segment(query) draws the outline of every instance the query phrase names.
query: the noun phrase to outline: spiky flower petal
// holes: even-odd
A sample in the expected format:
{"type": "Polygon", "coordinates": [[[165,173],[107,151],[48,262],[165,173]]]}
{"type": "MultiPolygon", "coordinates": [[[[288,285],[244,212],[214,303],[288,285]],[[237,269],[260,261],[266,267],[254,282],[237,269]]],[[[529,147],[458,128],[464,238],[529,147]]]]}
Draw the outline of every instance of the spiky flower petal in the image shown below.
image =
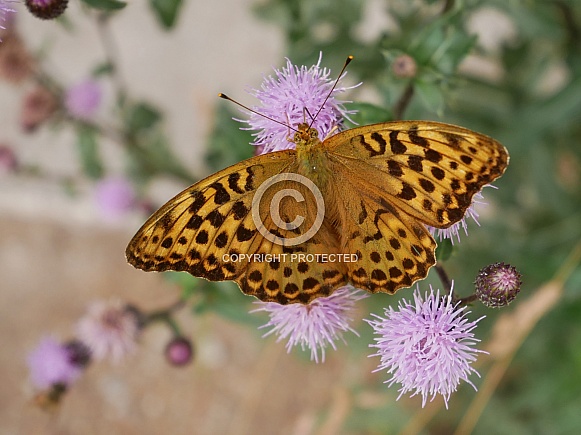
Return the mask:
{"type": "Polygon", "coordinates": [[[460,221],[445,229],[440,229],[429,226],[427,227],[435,238],[440,240],[449,239],[454,245],[454,241],[460,242],[460,230],[463,230],[464,234],[468,236],[468,228],[467,219],[470,218],[479,226],[480,226],[479,220],[478,222],[479,214],[476,209],[476,205],[486,205],[486,202],[482,201],[484,198],[480,191],[473,197],[472,203],[465,213],[464,217],[460,221]]]}
{"type": "Polygon", "coordinates": [[[11,15],[17,11],[11,7],[11,3],[14,3],[14,0],[0,0],[0,29],[3,29],[0,32],[0,42],[2,42],[2,36],[4,36],[4,30],[11,27],[11,23],[13,19],[13,15],[11,15]]]}
{"type": "Polygon", "coordinates": [[[113,176],[102,179],[98,182],[95,188],[95,201],[100,211],[104,218],[114,221],[122,216],[132,208],[136,202],[136,196],[135,191],[132,185],[126,178],[113,176]]]}
{"type": "Polygon", "coordinates": [[[116,363],[135,349],[138,336],[140,331],[137,317],[131,309],[127,309],[127,305],[118,300],[109,301],[95,301],[88,308],[86,315],[81,318],[77,326],[78,338],[90,348],[92,356],[97,360],[109,359],[116,363]]]}
{"type": "Polygon", "coordinates": [[[78,378],[82,370],[82,366],[73,361],[71,350],[51,337],[45,337],[40,342],[36,348],[32,351],[28,357],[27,362],[30,372],[31,380],[34,386],[40,389],[48,389],[57,384],[65,386],[69,385],[78,378]]]}
{"type": "Polygon", "coordinates": [[[67,110],[73,117],[84,120],[90,120],[98,109],[101,102],[102,96],[101,88],[97,82],[93,80],[85,80],[70,87],[66,91],[64,102],[65,107],[67,110]]]}
{"type": "Polygon", "coordinates": [[[286,66],[281,69],[274,69],[275,77],[271,76],[265,77],[260,89],[250,89],[250,93],[260,100],[261,105],[251,107],[256,111],[285,125],[281,125],[255,113],[249,113],[250,118],[246,120],[236,119],[249,125],[245,130],[259,130],[252,135],[256,138],[253,144],[259,147],[260,154],[280,150],[294,148],[295,144],[288,139],[292,132],[286,125],[294,127],[299,123],[311,121],[311,116],[315,116],[321,108],[312,126],[318,130],[320,139],[324,138],[335,128],[340,129],[344,118],[348,119],[355,112],[344,108],[345,101],[338,100],[335,96],[353,87],[336,87],[323,107],[322,105],[334,84],[329,69],[320,67],[322,54],[316,64],[310,67],[293,65],[288,58],[286,66]]]}
{"type": "Polygon", "coordinates": [[[273,334],[278,335],[277,342],[288,339],[286,347],[288,353],[293,347],[300,345],[302,350],[310,349],[311,359],[318,363],[320,351],[322,363],[325,359],[325,348],[330,345],[336,351],[335,341],[340,340],[344,341],[343,332],[350,331],[357,335],[356,331],[350,327],[350,314],[355,307],[356,302],[367,297],[366,293],[349,286],[345,286],[335,291],[331,296],[318,298],[307,305],[299,304],[282,305],[274,302],[254,302],[260,307],[250,312],[267,312],[271,320],[260,328],[273,327],[263,337],[273,334]]]}
{"type": "Polygon", "coordinates": [[[384,317],[373,315],[375,319],[367,320],[379,337],[370,346],[378,349],[374,356],[382,358],[376,371],[385,370],[392,376],[386,382],[390,386],[396,383],[401,385],[398,398],[410,391],[412,397],[418,394],[422,395],[422,408],[429,397],[431,402],[438,394],[442,396],[447,406],[451,393],[455,391],[462,380],[476,388],[468,378],[471,373],[479,374],[470,366],[476,359],[476,354],[483,351],[474,348],[478,341],[472,332],[481,318],[475,321],[469,321],[463,307],[454,304],[450,295],[440,297],[439,290],[435,294],[430,286],[430,293],[422,297],[418,288],[414,293],[414,302],[409,302],[405,299],[399,302],[398,311],[390,307],[384,310],[384,317]]]}

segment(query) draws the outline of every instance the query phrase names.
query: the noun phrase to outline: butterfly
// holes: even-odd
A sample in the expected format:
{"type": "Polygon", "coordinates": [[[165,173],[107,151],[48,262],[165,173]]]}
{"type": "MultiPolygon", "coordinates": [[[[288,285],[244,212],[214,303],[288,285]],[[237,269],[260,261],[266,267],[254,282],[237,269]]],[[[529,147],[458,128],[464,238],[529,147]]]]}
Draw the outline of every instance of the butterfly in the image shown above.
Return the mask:
{"type": "Polygon", "coordinates": [[[147,271],[186,271],[195,276],[214,281],[235,280],[242,291],[263,301],[307,304],[316,298],[328,296],[339,287],[348,283],[372,293],[382,292],[391,294],[427,276],[429,268],[436,263],[435,253],[436,243],[426,227],[446,228],[461,220],[477,192],[503,174],[509,162],[507,150],[494,139],[458,126],[428,121],[396,121],[358,127],[338,133],[320,141],[317,130],[304,123],[299,123],[293,138],[296,148],[255,156],[218,172],[198,182],[172,198],[149,218],[131,240],[126,250],[127,261],[137,268],[147,271]]]}

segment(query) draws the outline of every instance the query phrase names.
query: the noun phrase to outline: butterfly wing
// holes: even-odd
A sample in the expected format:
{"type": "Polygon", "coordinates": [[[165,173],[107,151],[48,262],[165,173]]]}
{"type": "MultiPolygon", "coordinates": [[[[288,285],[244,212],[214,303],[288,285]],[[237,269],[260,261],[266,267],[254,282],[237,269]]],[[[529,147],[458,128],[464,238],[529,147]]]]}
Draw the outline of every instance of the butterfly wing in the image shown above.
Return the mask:
{"type": "Polygon", "coordinates": [[[344,252],[358,253],[359,262],[349,264],[349,277],[355,286],[374,292],[394,293],[397,289],[410,286],[414,282],[425,277],[435,261],[434,253],[436,244],[424,224],[440,228],[445,228],[462,219],[475,194],[485,185],[502,175],[508,162],[508,154],[502,145],[488,137],[462,128],[440,123],[404,121],[355,128],[329,138],[323,145],[328,150],[329,162],[335,183],[343,189],[337,208],[343,228],[341,241],[344,252]]]}
{"type": "Polygon", "coordinates": [[[343,168],[359,179],[365,173],[365,182],[379,192],[384,192],[387,200],[397,209],[428,225],[439,228],[446,228],[461,220],[472,201],[473,196],[485,186],[502,175],[508,164],[509,157],[505,148],[492,138],[464,128],[442,123],[421,121],[403,121],[378,124],[351,129],[330,138],[324,142],[325,148],[329,150],[337,168],[343,168]]]}
{"type": "MultiPolygon", "coordinates": [[[[252,201],[261,186],[274,175],[296,172],[296,157],[293,149],[254,157],[221,171],[191,186],[170,200],[148,219],[126,247],[126,260],[137,268],[147,271],[186,271],[195,276],[214,281],[235,280],[244,293],[255,296],[264,301],[275,301],[281,303],[299,302],[306,303],[319,296],[328,294],[341,283],[346,281],[347,271],[343,264],[300,261],[298,254],[309,252],[337,252],[337,237],[332,234],[333,228],[324,222],[318,235],[298,246],[284,246],[266,239],[258,230],[252,211],[252,201]]],[[[279,238],[290,239],[301,235],[301,228],[310,228],[317,213],[317,205],[302,185],[285,181],[264,191],[257,215],[267,230],[279,238]],[[268,205],[274,200],[277,192],[285,189],[298,189],[305,200],[298,202],[291,198],[279,198],[280,206],[278,212],[281,218],[291,223],[297,216],[307,219],[298,229],[279,228],[274,221],[268,205]]]]}
{"type": "Polygon", "coordinates": [[[283,304],[298,302],[306,304],[316,298],[330,295],[334,289],[347,282],[347,265],[338,260],[336,254],[340,252],[338,233],[329,220],[324,217],[324,204],[318,203],[311,190],[303,182],[284,178],[297,175],[297,167],[293,165],[282,177],[282,181],[265,190],[260,203],[257,207],[259,220],[268,232],[267,237],[256,237],[249,251],[258,255],[270,255],[273,261],[250,261],[244,271],[237,280],[243,292],[255,295],[264,301],[273,301],[283,304]],[[321,220],[317,226],[317,215],[321,220]],[[275,196],[283,199],[278,201],[275,196]],[[288,223],[291,227],[285,228],[288,223]]]}

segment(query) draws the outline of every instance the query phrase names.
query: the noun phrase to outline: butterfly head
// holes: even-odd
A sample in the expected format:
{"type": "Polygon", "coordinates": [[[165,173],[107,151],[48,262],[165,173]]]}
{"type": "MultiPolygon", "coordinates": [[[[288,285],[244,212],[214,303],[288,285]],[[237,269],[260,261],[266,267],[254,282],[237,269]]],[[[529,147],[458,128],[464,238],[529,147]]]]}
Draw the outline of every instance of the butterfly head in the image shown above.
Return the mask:
{"type": "Polygon", "coordinates": [[[311,127],[306,123],[300,123],[297,127],[297,131],[295,132],[292,140],[295,144],[297,149],[301,149],[310,148],[320,143],[318,132],[315,128],[311,127]]]}

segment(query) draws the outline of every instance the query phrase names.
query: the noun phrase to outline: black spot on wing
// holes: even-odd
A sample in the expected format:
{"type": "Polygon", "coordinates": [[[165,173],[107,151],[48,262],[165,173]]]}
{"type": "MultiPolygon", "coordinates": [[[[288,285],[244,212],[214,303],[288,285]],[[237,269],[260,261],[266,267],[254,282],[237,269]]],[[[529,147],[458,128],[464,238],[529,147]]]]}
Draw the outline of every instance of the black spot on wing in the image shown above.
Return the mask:
{"type": "Polygon", "coordinates": [[[231,190],[235,192],[240,194],[244,193],[244,190],[243,190],[239,187],[238,182],[241,178],[240,173],[236,172],[232,173],[228,176],[228,185],[231,190]]]}
{"type": "Polygon", "coordinates": [[[429,141],[424,138],[418,135],[418,127],[419,126],[415,125],[410,127],[408,134],[410,140],[413,144],[421,146],[425,148],[429,148],[429,141]]]}
{"type": "Polygon", "coordinates": [[[230,195],[228,192],[221,183],[217,182],[213,182],[209,187],[215,189],[214,202],[217,205],[221,205],[229,201],[230,199],[230,195]]]}
{"type": "Polygon", "coordinates": [[[392,153],[397,154],[402,154],[406,152],[407,148],[398,138],[399,131],[395,130],[390,132],[389,136],[390,140],[390,145],[392,153]]]}

